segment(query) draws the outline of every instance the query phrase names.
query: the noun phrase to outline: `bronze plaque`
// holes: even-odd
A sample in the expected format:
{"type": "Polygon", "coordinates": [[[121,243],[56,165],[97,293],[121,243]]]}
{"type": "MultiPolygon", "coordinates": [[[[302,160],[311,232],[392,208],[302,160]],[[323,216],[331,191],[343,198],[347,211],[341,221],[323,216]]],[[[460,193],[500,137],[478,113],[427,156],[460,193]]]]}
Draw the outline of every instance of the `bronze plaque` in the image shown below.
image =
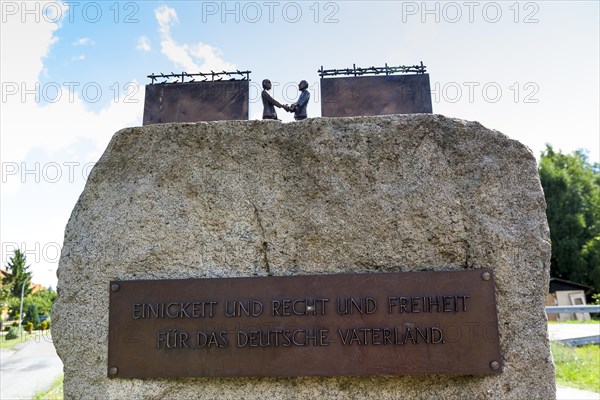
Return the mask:
{"type": "Polygon", "coordinates": [[[413,272],[337,275],[206,279],[113,281],[110,285],[108,375],[115,378],[262,376],[408,375],[442,374],[449,375],[493,374],[501,372],[502,364],[499,343],[493,274],[490,269],[446,272],[413,272]]]}

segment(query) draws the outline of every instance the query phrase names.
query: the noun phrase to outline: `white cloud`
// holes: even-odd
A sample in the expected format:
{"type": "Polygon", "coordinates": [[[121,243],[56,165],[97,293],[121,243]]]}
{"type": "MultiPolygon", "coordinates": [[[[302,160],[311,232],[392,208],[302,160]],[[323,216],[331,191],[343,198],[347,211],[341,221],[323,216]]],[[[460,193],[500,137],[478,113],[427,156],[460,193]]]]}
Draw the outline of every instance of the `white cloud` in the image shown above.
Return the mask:
{"type": "Polygon", "coordinates": [[[141,36],[138,40],[138,44],[136,48],[136,49],[141,50],[147,52],[151,51],[151,47],[149,38],[145,37],[146,36],[141,36]]]}
{"type": "Polygon", "coordinates": [[[95,44],[95,42],[89,38],[88,37],[84,37],[77,40],[72,43],[75,46],[94,46],[95,44]]]}
{"type": "MultiPolygon", "coordinates": [[[[0,78],[2,82],[35,82],[43,66],[42,59],[47,56],[50,47],[59,40],[53,34],[59,28],[58,24],[48,23],[43,17],[38,24],[33,18],[26,18],[27,23],[22,23],[20,15],[16,14],[12,16],[7,15],[0,25],[1,33],[0,38],[1,42],[0,51],[0,78]]],[[[65,15],[66,7],[61,13],[65,15]]],[[[44,9],[44,3],[39,6],[44,9]]]]}
{"type": "Polygon", "coordinates": [[[2,162],[2,189],[0,193],[0,229],[2,260],[5,261],[5,244],[16,243],[25,243],[28,251],[33,250],[37,253],[26,255],[33,268],[35,282],[55,286],[54,272],[57,266],[57,260],[48,260],[45,253],[54,244],[62,245],[65,223],[83,187],[81,179],[76,183],[50,184],[36,181],[36,173],[23,174],[24,167],[30,171],[36,169],[36,163],[79,163],[80,166],[97,160],[116,131],[128,126],[140,125],[143,111],[143,84],[139,89],[129,102],[124,102],[126,93],[98,112],[91,111],[80,94],[71,94],[66,87],[52,88],[53,103],[40,103],[33,93],[25,94],[24,90],[31,92],[40,87],[40,76],[46,71],[43,62],[56,40],[55,35],[61,24],[44,21],[36,22],[32,17],[23,22],[17,17],[7,19],[1,26],[0,45],[0,66],[2,86],[2,115],[0,119],[0,158],[2,162]],[[6,165],[17,166],[21,170],[15,175],[7,175],[6,165]],[[17,92],[11,95],[7,88],[17,92]],[[85,142],[85,151],[80,150],[85,142]]]}
{"type": "Polygon", "coordinates": [[[179,21],[175,10],[165,5],[164,5],[155,9],[155,16],[159,25],[159,31],[162,35],[166,36],[170,36],[170,25],[178,23],[179,21]]]}
{"type": "Polygon", "coordinates": [[[213,70],[236,70],[235,64],[223,60],[221,51],[213,46],[199,42],[194,44],[178,44],[173,38],[171,32],[171,27],[179,22],[177,15],[175,10],[165,5],[155,9],[155,16],[159,26],[159,31],[161,38],[161,52],[179,68],[186,72],[203,72],[213,70]]]}

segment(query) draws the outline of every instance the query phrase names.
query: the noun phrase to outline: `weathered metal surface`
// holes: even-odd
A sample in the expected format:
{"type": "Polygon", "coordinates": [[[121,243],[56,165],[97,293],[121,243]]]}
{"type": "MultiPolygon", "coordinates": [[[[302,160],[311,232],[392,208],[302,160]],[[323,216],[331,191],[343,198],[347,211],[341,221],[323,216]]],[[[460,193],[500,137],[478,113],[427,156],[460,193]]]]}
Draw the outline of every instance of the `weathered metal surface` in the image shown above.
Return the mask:
{"type": "Polygon", "coordinates": [[[172,122],[188,122],[230,120],[248,120],[249,81],[230,81],[171,83],[146,85],[143,125],[172,122]]]}
{"type": "Polygon", "coordinates": [[[502,359],[500,355],[493,274],[488,269],[446,272],[422,272],[246,278],[118,281],[110,284],[108,363],[107,375],[116,378],[231,376],[288,376],[470,374],[493,374],[502,371],[502,359]],[[487,280],[481,275],[486,272],[492,276],[487,280]]]}
{"type": "Polygon", "coordinates": [[[330,78],[321,78],[320,85],[322,98],[321,103],[321,114],[325,117],[342,117],[418,113],[433,113],[432,106],[429,76],[428,74],[372,76],[330,78]]]}

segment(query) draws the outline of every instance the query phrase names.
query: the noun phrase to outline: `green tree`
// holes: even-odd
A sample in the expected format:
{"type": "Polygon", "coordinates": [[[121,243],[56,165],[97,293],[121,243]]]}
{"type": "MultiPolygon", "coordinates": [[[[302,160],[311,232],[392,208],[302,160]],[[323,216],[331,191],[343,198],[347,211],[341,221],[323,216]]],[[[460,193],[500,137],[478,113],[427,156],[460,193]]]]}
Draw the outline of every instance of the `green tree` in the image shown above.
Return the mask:
{"type": "Polygon", "coordinates": [[[11,296],[11,288],[10,286],[5,284],[1,281],[0,282],[0,308],[7,305],[11,296]]]}
{"type": "Polygon", "coordinates": [[[29,266],[26,266],[26,257],[19,249],[15,249],[13,257],[9,261],[7,265],[7,273],[2,280],[4,284],[9,286],[11,291],[11,295],[15,297],[21,297],[22,286],[25,282],[24,294],[26,295],[30,293],[31,289],[28,283],[31,278],[31,272],[28,271],[29,266]]]}
{"type": "Polygon", "coordinates": [[[586,154],[581,150],[568,154],[554,151],[551,146],[547,146],[540,159],[539,172],[547,204],[547,214],[550,230],[552,245],[551,272],[552,276],[594,286],[600,288],[600,165],[588,163],[586,154]]]}
{"type": "Polygon", "coordinates": [[[40,315],[50,315],[53,305],[57,297],[57,293],[51,288],[46,289],[42,289],[38,291],[27,296],[24,300],[24,307],[34,303],[37,305],[38,309],[40,315]]]}
{"type": "MultiPolygon", "coordinates": [[[[57,297],[57,293],[52,288],[48,288],[30,294],[24,297],[23,302],[23,310],[27,310],[31,304],[35,304],[37,306],[39,315],[50,315],[54,303],[57,297]]],[[[16,318],[20,307],[20,297],[11,297],[8,302],[9,307],[11,310],[11,317],[16,318]]]]}
{"type": "Polygon", "coordinates": [[[23,320],[23,324],[25,325],[30,322],[33,324],[34,329],[38,329],[40,325],[40,321],[38,309],[37,304],[33,303],[28,306],[26,310],[25,317],[23,320]]]}
{"type": "Polygon", "coordinates": [[[584,246],[582,250],[582,255],[590,270],[589,273],[590,280],[594,283],[596,288],[600,290],[600,235],[598,235],[588,241],[584,246]]]}

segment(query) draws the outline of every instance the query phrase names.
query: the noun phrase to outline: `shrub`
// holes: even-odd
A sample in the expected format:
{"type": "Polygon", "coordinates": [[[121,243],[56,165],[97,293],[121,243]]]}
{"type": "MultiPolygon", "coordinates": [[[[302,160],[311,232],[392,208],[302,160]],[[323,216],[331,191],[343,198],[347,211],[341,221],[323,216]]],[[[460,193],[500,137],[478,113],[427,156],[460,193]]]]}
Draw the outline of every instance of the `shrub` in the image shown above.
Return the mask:
{"type": "Polygon", "coordinates": [[[18,323],[19,322],[15,321],[13,322],[12,322],[11,326],[14,327],[18,327],[18,323]]]}
{"type": "Polygon", "coordinates": [[[31,322],[34,328],[38,328],[40,324],[40,321],[37,304],[33,303],[28,306],[27,311],[23,320],[23,323],[27,323],[31,322]]]}
{"type": "Polygon", "coordinates": [[[28,333],[31,333],[33,329],[34,326],[32,322],[27,322],[26,327],[27,328],[25,328],[28,333]]]}
{"type": "Polygon", "coordinates": [[[46,320],[41,323],[41,330],[44,331],[48,329],[49,325],[49,324],[47,320],[46,320]]]}
{"type": "Polygon", "coordinates": [[[11,327],[10,327],[7,334],[5,335],[5,339],[8,340],[15,339],[19,337],[19,331],[18,327],[13,327],[15,326],[11,327]]]}

